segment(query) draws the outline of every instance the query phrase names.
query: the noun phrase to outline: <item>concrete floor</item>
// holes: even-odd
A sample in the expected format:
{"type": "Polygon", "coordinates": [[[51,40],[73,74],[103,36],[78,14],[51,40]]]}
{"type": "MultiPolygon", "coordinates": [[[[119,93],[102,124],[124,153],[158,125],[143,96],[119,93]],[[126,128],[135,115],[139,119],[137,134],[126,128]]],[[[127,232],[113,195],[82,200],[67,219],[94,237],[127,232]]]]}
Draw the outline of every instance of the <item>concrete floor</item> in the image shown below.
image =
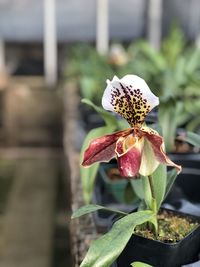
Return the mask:
{"type": "Polygon", "coordinates": [[[1,112],[0,131],[0,188],[3,183],[6,189],[0,192],[0,267],[72,267],[71,260],[70,237],[69,232],[70,202],[70,191],[68,183],[69,171],[67,167],[67,160],[64,156],[62,144],[62,109],[63,103],[61,98],[56,90],[49,91],[44,86],[42,79],[35,77],[20,78],[11,78],[5,92],[2,93],[1,98],[3,104],[1,112]],[[8,176],[12,178],[5,178],[8,176]]]}
{"type": "MultiPolygon", "coordinates": [[[[12,181],[9,191],[9,195],[4,212],[1,216],[0,259],[0,266],[5,267],[56,267],[71,266],[70,261],[70,252],[68,224],[69,221],[68,216],[69,209],[67,193],[65,182],[65,177],[66,171],[63,167],[62,151],[54,150],[27,149],[21,153],[19,148],[18,158],[10,160],[15,164],[12,181]],[[21,154],[25,156],[20,158],[21,154]]],[[[10,149],[10,154],[15,155],[13,154],[10,149]]]]}

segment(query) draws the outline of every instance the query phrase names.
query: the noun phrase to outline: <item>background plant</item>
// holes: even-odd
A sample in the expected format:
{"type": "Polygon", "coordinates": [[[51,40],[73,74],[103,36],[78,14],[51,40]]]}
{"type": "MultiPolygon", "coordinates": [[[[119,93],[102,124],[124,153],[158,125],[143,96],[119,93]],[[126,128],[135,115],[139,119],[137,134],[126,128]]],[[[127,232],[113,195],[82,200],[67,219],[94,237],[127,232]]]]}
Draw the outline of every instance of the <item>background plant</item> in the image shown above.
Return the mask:
{"type": "Polygon", "coordinates": [[[173,151],[177,128],[183,126],[190,131],[197,131],[200,124],[200,119],[198,115],[200,111],[200,75],[200,50],[193,45],[189,45],[187,44],[182,31],[174,24],[168,36],[163,40],[160,51],[157,51],[150,46],[150,44],[145,41],[140,41],[131,45],[128,50],[131,56],[130,67],[136,65],[137,69],[133,68],[136,74],[140,74],[150,85],[153,92],[160,98],[160,105],[158,115],[159,122],[163,131],[167,151],[173,151]]]}
{"type": "Polygon", "coordinates": [[[82,97],[89,99],[99,106],[101,102],[101,97],[103,92],[102,88],[105,88],[105,82],[104,77],[112,78],[114,74],[121,77],[128,73],[133,73],[140,76],[147,81],[151,87],[153,92],[160,98],[160,106],[158,114],[158,119],[162,129],[165,141],[167,151],[171,151],[174,149],[175,139],[178,127],[184,127],[189,131],[198,131],[200,123],[200,118],[198,115],[200,111],[200,50],[193,45],[187,43],[183,33],[177,25],[173,25],[168,35],[162,42],[160,51],[156,51],[147,41],[143,40],[134,42],[127,47],[120,45],[124,55],[126,52],[126,60],[121,64],[116,64],[116,62],[110,59],[110,54],[102,56],[97,53],[95,48],[91,45],[77,45],[70,50],[70,59],[65,72],[66,77],[74,77],[79,83],[82,97]]]}
{"type": "Polygon", "coordinates": [[[102,94],[102,90],[105,86],[105,81],[104,77],[112,78],[115,72],[112,66],[108,62],[108,58],[97,53],[96,49],[91,45],[84,44],[80,44],[73,47],[70,52],[70,56],[69,63],[67,66],[65,73],[66,77],[74,77],[79,83],[81,96],[88,99],[92,100],[95,104],[100,104],[102,94]]]}

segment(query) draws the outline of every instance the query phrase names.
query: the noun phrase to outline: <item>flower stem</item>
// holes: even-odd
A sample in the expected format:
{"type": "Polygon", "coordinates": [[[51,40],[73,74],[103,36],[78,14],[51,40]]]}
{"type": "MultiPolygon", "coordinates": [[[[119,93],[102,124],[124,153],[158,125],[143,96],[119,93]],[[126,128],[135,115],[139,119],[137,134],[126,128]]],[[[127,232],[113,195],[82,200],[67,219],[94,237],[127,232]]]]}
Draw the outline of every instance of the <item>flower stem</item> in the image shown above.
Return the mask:
{"type": "Polygon", "coordinates": [[[155,237],[157,237],[158,232],[158,228],[157,213],[157,206],[155,193],[153,181],[153,177],[150,175],[148,176],[149,186],[150,188],[152,201],[151,206],[152,211],[155,213],[154,224],[153,222],[153,227],[152,231],[154,232],[155,237]]]}
{"type": "Polygon", "coordinates": [[[153,182],[153,178],[152,175],[149,175],[148,177],[150,189],[151,191],[152,198],[155,199],[155,194],[153,182]]]}

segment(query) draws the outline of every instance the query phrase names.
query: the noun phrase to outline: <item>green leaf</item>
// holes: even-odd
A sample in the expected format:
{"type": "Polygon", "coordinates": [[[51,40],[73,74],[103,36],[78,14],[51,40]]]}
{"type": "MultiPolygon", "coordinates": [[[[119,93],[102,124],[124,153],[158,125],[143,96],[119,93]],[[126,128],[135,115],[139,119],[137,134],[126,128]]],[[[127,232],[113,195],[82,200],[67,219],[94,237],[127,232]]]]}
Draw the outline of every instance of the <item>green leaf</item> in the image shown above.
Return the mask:
{"type": "Polygon", "coordinates": [[[186,130],[191,132],[192,130],[192,132],[197,130],[200,126],[200,118],[198,115],[197,117],[191,116],[193,117],[189,119],[191,120],[187,120],[189,121],[186,126],[186,130]]]}
{"type": "Polygon", "coordinates": [[[92,212],[103,209],[104,210],[111,212],[116,213],[123,215],[127,215],[127,213],[113,209],[110,209],[99,205],[93,204],[90,204],[86,205],[80,208],[73,213],[71,218],[74,219],[92,212]]]}
{"type": "Polygon", "coordinates": [[[192,54],[190,54],[190,56],[187,61],[187,64],[185,66],[186,71],[188,75],[192,75],[199,67],[200,57],[200,53],[199,49],[193,49],[192,54]]]}
{"type": "Polygon", "coordinates": [[[95,111],[99,113],[99,114],[104,120],[107,126],[108,126],[113,129],[111,130],[114,131],[117,127],[117,121],[116,117],[113,116],[113,114],[106,111],[102,108],[98,106],[97,106],[88,99],[82,99],[81,102],[86,104],[90,106],[95,109],[95,111]]]}
{"type": "Polygon", "coordinates": [[[181,139],[182,139],[194,146],[198,148],[200,148],[200,135],[192,132],[186,132],[183,137],[181,135],[181,139]]]}
{"type": "MultiPolygon", "coordinates": [[[[181,110],[179,114],[178,113],[177,121],[177,125],[180,126],[181,126],[187,123],[188,126],[188,121],[190,122],[192,118],[193,117],[194,117],[193,115],[189,113],[184,110],[183,109],[181,113],[181,110]]],[[[200,119],[199,122],[198,124],[200,124],[200,119]]]]}
{"type": "Polygon", "coordinates": [[[131,179],[130,181],[133,188],[135,192],[139,199],[143,200],[144,198],[143,182],[142,179],[131,179]]]}
{"type": "Polygon", "coordinates": [[[197,98],[190,100],[192,99],[186,99],[185,102],[184,101],[186,111],[189,112],[189,113],[194,115],[199,114],[200,110],[200,99],[199,97],[195,97],[197,98]]]}
{"type": "Polygon", "coordinates": [[[172,170],[168,171],[167,176],[167,183],[165,195],[164,199],[165,198],[166,198],[172,187],[175,181],[178,174],[177,170],[174,168],[172,170]]]}
{"type": "Polygon", "coordinates": [[[159,123],[161,126],[165,143],[167,153],[168,152],[173,151],[176,134],[177,124],[177,116],[176,118],[177,112],[177,107],[176,103],[172,100],[171,99],[165,103],[161,103],[163,104],[161,105],[158,113],[159,123]],[[170,128],[170,132],[169,130],[170,128]]]}
{"type": "Polygon", "coordinates": [[[135,227],[140,224],[144,223],[150,220],[153,216],[153,212],[149,211],[140,211],[138,212],[132,213],[126,216],[115,222],[111,230],[106,234],[102,236],[97,240],[92,243],[80,267],[109,267],[116,259],[120,254],[126,245],[130,238],[133,233],[135,227]]]}
{"type": "Polygon", "coordinates": [[[143,52],[150,62],[152,62],[152,66],[158,70],[162,71],[163,70],[166,68],[166,64],[165,60],[160,53],[155,50],[152,46],[150,46],[148,42],[140,42],[140,48],[142,52],[143,52]]]}
{"type": "MultiPolygon", "coordinates": [[[[87,204],[90,203],[92,196],[94,186],[94,182],[96,177],[99,166],[99,163],[96,163],[86,168],[81,166],[80,169],[80,173],[83,191],[83,197],[85,201],[87,204]]],[[[85,149],[88,147],[90,142],[94,139],[104,135],[112,132],[112,127],[106,126],[103,127],[95,128],[88,133],[84,141],[82,146],[81,151],[80,161],[82,162],[85,149]]]]}
{"type": "Polygon", "coordinates": [[[122,130],[130,127],[130,126],[126,120],[124,119],[118,119],[117,122],[117,129],[122,130]]]}
{"type": "Polygon", "coordinates": [[[91,100],[94,99],[94,98],[96,94],[96,81],[95,79],[90,77],[85,76],[80,79],[80,86],[81,94],[83,97],[91,100]]]}
{"type": "Polygon", "coordinates": [[[138,207],[138,211],[146,210],[148,208],[144,200],[140,200],[142,201],[140,202],[138,207]]]}
{"type": "Polygon", "coordinates": [[[185,67],[187,65],[187,61],[185,57],[184,56],[180,56],[177,61],[176,64],[174,71],[174,77],[177,85],[177,89],[178,91],[181,90],[180,93],[182,93],[182,88],[179,87],[181,86],[186,82],[185,67]]]}
{"type": "Polygon", "coordinates": [[[150,221],[151,222],[153,227],[155,228],[153,229],[151,230],[153,230],[155,235],[157,235],[158,231],[158,227],[157,212],[158,212],[156,200],[153,198],[152,197],[151,204],[151,209],[154,213],[154,215],[150,221]]]}
{"type": "Polygon", "coordinates": [[[144,195],[144,199],[147,206],[148,207],[151,209],[152,202],[152,198],[151,189],[149,183],[148,177],[142,177],[143,189],[144,195]]]}
{"type": "Polygon", "coordinates": [[[184,35],[180,28],[175,24],[173,24],[168,35],[164,40],[162,43],[162,50],[167,60],[169,65],[172,66],[175,64],[178,58],[183,52],[186,40],[185,42],[185,40],[184,35]]]}
{"type": "Polygon", "coordinates": [[[134,262],[130,264],[132,265],[130,266],[135,267],[152,267],[154,266],[141,262],[134,262]]]}
{"type": "MultiPolygon", "coordinates": [[[[154,198],[153,198],[151,189],[150,184],[150,177],[144,177],[142,178],[143,186],[144,196],[144,200],[148,208],[152,210],[153,211],[155,216],[152,217],[151,222],[153,225],[155,229],[155,232],[157,232],[158,226],[157,221],[157,217],[156,215],[158,210],[157,205],[157,200],[154,198]]],[[[153,175],[152,177],[152,183],[153,181],[154,183],[153,179],[153,175]]],[[[154,184],[153,182],[153,186],[154,186],[154,184]]],[[[155,194],[155,191],[154,192],[155,194]]]]}
{"type": "Polygon", "coordinates": [[[90,203],[92,198],[92,195],[94,190],[94,186],[95,180],[99,167],[99,163],[96,163],[92,165],[91,166],[86,168],[82,166],[80,168],[80,174],[83,191],[83,198],[85,202],[86,203],[90,203]]]}
{"type": "Polygon", "coordinates": [[[167,170],[166,165],[162,164],[161,163],[152,175],[154,187],[155,192],[154,190],[157,205],[157,209],[159,209],[161,205],[163,200],[164,200],[166,187],[167,181],[167,170]]]}
{"type": "Polygon", "coordinates": [[[136,194],[132,185],[131,180],[129,180],[125,188],[124,194],[124,198],[126,203],[132,203],[137,201],[138,199],[137,195],[136,194]]]}

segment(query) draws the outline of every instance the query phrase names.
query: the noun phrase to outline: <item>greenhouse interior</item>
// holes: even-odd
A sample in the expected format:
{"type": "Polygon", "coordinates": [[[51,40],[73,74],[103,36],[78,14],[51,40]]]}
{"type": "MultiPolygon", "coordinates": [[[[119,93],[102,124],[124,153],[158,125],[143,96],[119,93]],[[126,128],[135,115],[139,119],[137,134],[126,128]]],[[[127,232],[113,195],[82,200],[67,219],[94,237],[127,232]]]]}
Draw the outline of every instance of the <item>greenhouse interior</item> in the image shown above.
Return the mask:
{"type": "Polygon", "coordinates": [[[183,267],[200,267],[200,0],[47,0],[0,0],[0,267],[183,267]]]}

